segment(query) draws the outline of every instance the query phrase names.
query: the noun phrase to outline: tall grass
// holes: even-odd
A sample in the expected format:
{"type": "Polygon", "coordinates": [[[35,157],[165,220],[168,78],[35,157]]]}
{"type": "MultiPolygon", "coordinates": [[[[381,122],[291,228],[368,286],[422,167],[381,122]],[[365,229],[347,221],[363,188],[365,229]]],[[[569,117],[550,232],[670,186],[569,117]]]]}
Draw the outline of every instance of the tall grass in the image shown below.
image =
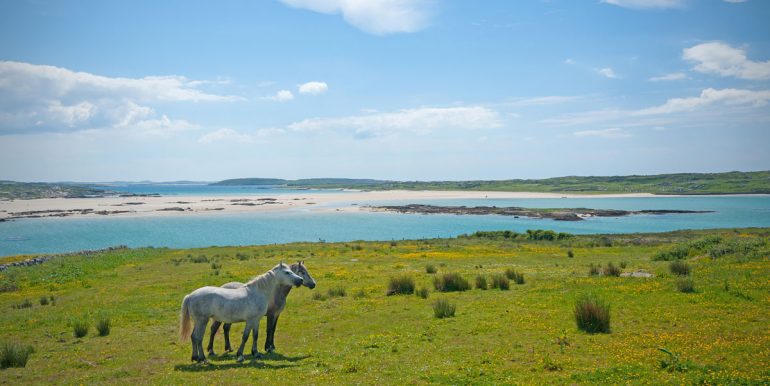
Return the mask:
{"type": "Polygon", "coordinates": [[[450,302],[446,298],[441,298],[436,301],[433,305],[434,315],[437,318],[442,318],[451,317],[455,316],[456,309],[456,305],[450,302]]]}
{"type": "Polygon", "coordinates": [[[0,344],[0,368],[4,369],[14,367],[25,367],[28,361],[29,357],[34,351],[33,346],[25,346],[17,344],[8,343],[0,344]]]}
{"type": "Polygon", "coordinates": [[[391,277],[389,281],[387,293],[388,296],[392,295],[403,294],[413,294],[415,290],[415,282],[413,277],[409,275],[403,275],[395,277],[391,277]]]}
{"type": "Polygon", "coordinates": [[[496,274],[492,276],[492,288],[503,290],[507,290],[510,288],[510,284],[509,280],[505,275],[501,274],[496,274]]]}
{"type": "Polygon", "coordinates": [[[676,286],[679,292],[686,293],[692,293],[696,292],[694,281],[690,278],[689,277],[685,278],[682,278],[678,280],[677,279],[676,286]]]}
{"type": "Polygon", "coordinates": [[[427,274],[435,274],[437,271],[437,269],[435,265],[431,264],[427,264],[425,268],[427,274]]]}
{"type": "Polygon", "coordinates": [[[578,299],[574,308],[574,315],[578,329],[590,333],[610,333],[610,305],[598,297],[589,294],[578,299]]]}
{"type": "Polygon", "coordinates": [[[330,288],[328,291],[328,296],[329,298],[340,297],[345,297],[347,294],[346,290],[344,287],[338,286],[339,287],[330,288]]]}
{"type": "Polygon", "coordinates": [[[525,282],[523,274],[513,269],[509,268],[505,270],[505,276],[509,279],[514,281],[515,283],[520,285],[525,283],[523,282],[525,282]]]}
{"type": "Polygon", "coordinates": [[[589,267],[589,276],[596,276],[600,274],[600,270],[601,266],[594,265],[592,262],[589,267]]]}
{"type": "Polygon", "coordinates": [[[111,322],[110,318],[107,316],[101,316],[97,322],[96,324],[96,328],[99,336],[106,336],[110,334],[111,322]]]}
{"type": "Polygon", "coordinates": [[[458,273],[446,273],[442,275],[434,278],[434,285],[435,289],[442,292],[465,291],[471,289],[469,282],[458,273]]]}
{"type": "Polygon", "coordinates": [[[603,274],[606,276],[612,276],[616,277],[620,276],[622,270],[611,263],[609,263],[605,266],[603,270],[603,274]]]}
{"type": "Polygon", "coordinates": [[[477,275],[475,281],[475,286],[477,289],[486,290],[488,287],[487,278],[483,275],[477,275]]]}
{"type": "Polygon", "coordinates": [[[676,275],[683,276],[687,276],[691,273],[691,268],[686,262],[679,260],[675,260],[677,261],[672,261],[669,265],[669,269],[671,273],[676,275]]]}
{"type": "Polygon", "coordinates": [[[81,338],[87,335],[90,328],[90,323],[86,317],[82,317],[71,321],[74,335],[77,338],[81,338]]]}

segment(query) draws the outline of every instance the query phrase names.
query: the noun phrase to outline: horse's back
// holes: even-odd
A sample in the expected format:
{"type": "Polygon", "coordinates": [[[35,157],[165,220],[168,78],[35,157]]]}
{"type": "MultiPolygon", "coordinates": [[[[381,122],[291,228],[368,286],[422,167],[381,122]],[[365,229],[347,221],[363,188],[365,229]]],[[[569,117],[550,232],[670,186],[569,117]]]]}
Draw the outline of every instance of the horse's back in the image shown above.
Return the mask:
{"type": "Polygon", "coordinates": [[[221,288],[234,289],[236,289],[244,286],[244,283],[238,282],[230,282],[221,286],[221,288]]]}

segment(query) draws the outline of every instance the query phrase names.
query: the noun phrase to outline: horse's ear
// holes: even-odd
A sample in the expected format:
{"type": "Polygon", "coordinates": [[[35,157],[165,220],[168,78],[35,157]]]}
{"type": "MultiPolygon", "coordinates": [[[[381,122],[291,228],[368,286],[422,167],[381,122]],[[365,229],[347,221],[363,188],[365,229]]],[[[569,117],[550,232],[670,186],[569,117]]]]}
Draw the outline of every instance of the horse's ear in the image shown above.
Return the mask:
{"type": "Polygon", "coordinates": [[[285,268],[285,263],[284,265],[283,261],[280,261],[279,266],[283,268],[284,266],[285,268]]]}

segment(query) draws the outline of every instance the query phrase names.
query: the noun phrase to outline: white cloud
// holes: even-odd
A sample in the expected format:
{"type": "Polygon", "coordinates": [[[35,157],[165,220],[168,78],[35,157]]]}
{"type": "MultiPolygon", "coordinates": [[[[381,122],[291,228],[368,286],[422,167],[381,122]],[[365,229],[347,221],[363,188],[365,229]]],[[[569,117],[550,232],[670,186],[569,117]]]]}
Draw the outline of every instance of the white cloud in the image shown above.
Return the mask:
{"type": "Polygon", "coordinates": [[[719,90],[711,88],[702,90],[700,96],[684,98],[672,98],[662,105],[654,107],[634,111],[632,115],[642,115],[665,114],[696,110],[706,106],[717,104],[723,104],[729,106],[741,106],[758,107],[765,106],[770,100],[770,90],[758,91],[739,89],[723,89],[719,90]]]}
{"type": "Polygon", "coordinates": [[[328,85],[324,82],[315,81],[311,81],[297,86],[300,94],[317,95],[324,93],[328,90],[328,85]]]}
{"type": "MultiPolygon", "coordinates": [[[[709,88],[703,90],[698,96],[682,98],[671,98],[661,105],[635,110],[620,110],[614,109],[596,110],[573,114],[567,114],[553,118],[542,120],[542,123],[557,125],[568,126],[625,120],[629,120],[635,125],[645,125],[651,123],[639,119],[646,118],[658,118],[675,114],[706,111],[707,106],[709,112],[724,116],[736,109],[743,114],[740,110],[761,108],[770,103],[770,90],[761,90],[757,91],[742,89],[717,89],[709,88]]],[[[627,126],[632,123],[623,125],[627,126]]]]}
{"type": "Polygon", "coordinates": [[[486,107],[476,106],[452,107],[445,108],[427,107],[411,109],[405,109],[389,113],[381,113],[333,118],[316,118],[306,119],[289,125],[288,129],[298,131],[353,130],[356,137],[361,138],[377,137],[402,132],[421,134],[427,134],[435,130],[448,129],[473,129],[496,128],[502,125],[499,113],[486,107]]]}
{"type": "Polygon", "coordinates": [[[599,74],[606,77],[612,79],[616,79],[620,77],[614,72],[615,71],[611,68],[607,67],[608,68],[603,68],[596,70],[599,74]]]}
{"type": "Polygon", "coordinates": [[[357,28],[369,33],[377,35],[383,35],[395,33],[409,33],[418,31],[426,27],[429,22],[431,1],[427,0],[279,0],[284,4],[296,8],[305,9],[326,14],[341,14],[345,21],[357,28]]]}
{"type": "Polygon", "coordinates": [[[273,128],[268,128],[260,129],[252,133],[244,133],[228,128],[222,128],[202,135],[198,140],[198,142],[203,143],[226,142],[247,143],[255,143],[271,135],[283,133],[285,130],[273,128]]]}
{"type": "Polygon", "coordinates": [[[684,7],[686,0],[601,0],[601,2],[631,9],[661,9],[680,8],[684,7]]]}
{"type": "Polygon", "coordinates": [[[683,59],[696,63],[695,70],[704,73],[716,74],[723,76],[731,76],[743,79],[756,80],[765,80],[770,79],[770,61],[761,62],[749,60],[745,50],[731,47],[731,46],[721,42],[711,42],[697,45],[683,50],[683,59]]]}
{"type": "Polygon", "coordinates": [[[564,63],[569,65],[573,65],[577,63],[576,61],[570,58],[568,58],[564,60],[564,63]]]}
{"type": "Polygon", "coordinates": [[[655,77],[652,77],[648,79],[648,80],[652,82],[669,81],[682,80],[687,78],[686,74],[679,72],[675,72],[677,73],[671,73],[655,77]]]}
{"type": "Polygon", "coordinates": [[[276,101],[281,102],[289,101],[294,99],[294,96],[292,92],[288,90],[279,90],[275,95],[271,96],[262,97],[261,99],[276,101]]]}
{"type": "MultiPolygon", "coordinates": [[[[210,82],[189,80],[179,76],[132,78],[113,78],[52,66],[6,61],[0,61],[0,104],[4,107],[0,111],[0,134],[42,132],[65,132],[85,130],[118,128],[127,129],[151,126],[154,120],[161,122],[164,117],[158,117],[153,108],[145,105],[160,102],[221,102],[241,100],[237,97],[203,92],[197,87],[210,82]]],[[[180,126],[182,121],[175,121],[179,124],[164,127],[180,126]]]]}
{"type": "Polygon", "coordinates": [[[515,99],[501,103],[499,104],[514,107],[535,106],[550,105],[559,104],[571,102],[581,99],[583,97],[577,96],[547,96],[515,99]]]}
{"type": "Polygon", "coordinates": [[[591,130],[580,131],[572,133],[576,136],[581,137],[590,137],[613,138],[626,138],[631,136],[630,134],[623,130],[619,128],[607,128],[609,129],[591,130]]]}

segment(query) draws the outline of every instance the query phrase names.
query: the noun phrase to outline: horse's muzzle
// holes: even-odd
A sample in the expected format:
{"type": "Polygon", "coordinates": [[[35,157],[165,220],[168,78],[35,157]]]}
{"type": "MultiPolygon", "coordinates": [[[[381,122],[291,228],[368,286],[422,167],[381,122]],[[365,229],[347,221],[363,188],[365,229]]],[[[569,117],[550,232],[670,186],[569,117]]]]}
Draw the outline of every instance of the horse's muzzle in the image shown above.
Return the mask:
{"type": "Polygon", "coordinates": [[[304,284],[310,289],[314,289],[316,287],[316,283],[314,282],[310,282],[312,283],[304,284]]]}
{"type": "Polygon", "coordinates": [[[303,284],[303,280],[301,278],[294,281],[294,283],[295,287],[299,287],[303,284]]]}

